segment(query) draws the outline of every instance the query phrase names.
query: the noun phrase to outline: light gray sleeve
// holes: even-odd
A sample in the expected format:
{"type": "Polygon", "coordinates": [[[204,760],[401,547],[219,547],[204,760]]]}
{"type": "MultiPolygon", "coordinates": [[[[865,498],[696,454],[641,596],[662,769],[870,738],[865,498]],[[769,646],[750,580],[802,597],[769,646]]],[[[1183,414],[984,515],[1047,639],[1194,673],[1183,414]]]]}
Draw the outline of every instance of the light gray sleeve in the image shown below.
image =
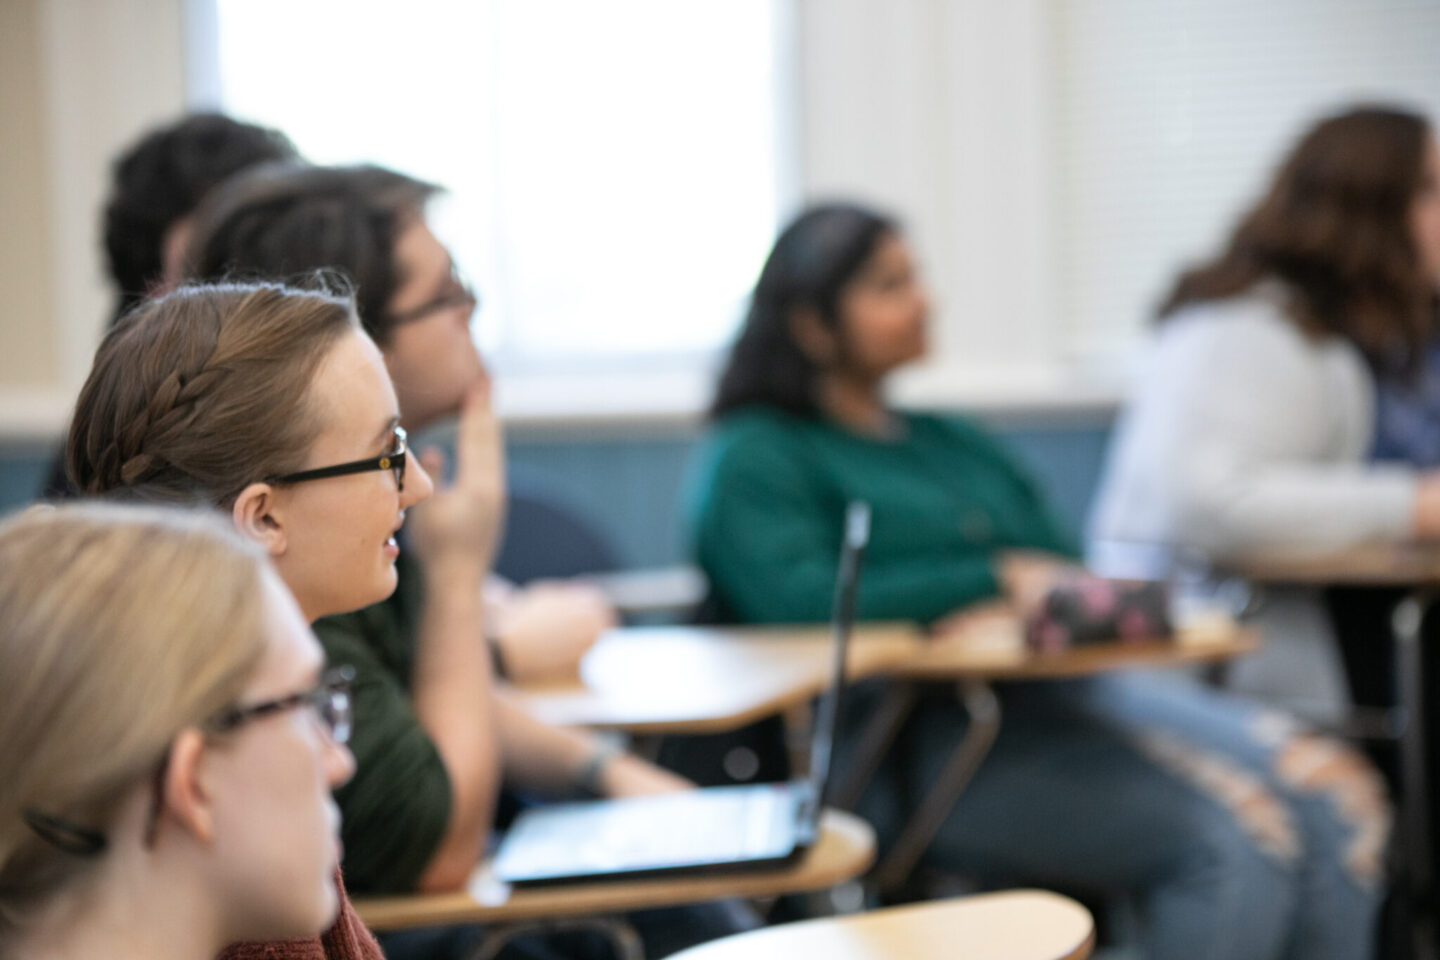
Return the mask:
{"type": "MultiPolygon", "coordinates": [[[[1369,539],[1403,539],[1410,531],[1416,475],[1409,467],[1367,463],[1371,386],[1359,358],[1347,347],[1324,348],[1306,339],[1276,311],[1262,304],[1220,315],[1176,318],[1162,336],[1133,415],[1127,420],[1121,482],[1144,494],[1140,508],[1151,512],[1150,532],[1220,559],[1276,548],[1343,548],[1369,539]]],[[[1123,498],[1108,505],[1112,513],[1126,510],[1123,498]]]]}

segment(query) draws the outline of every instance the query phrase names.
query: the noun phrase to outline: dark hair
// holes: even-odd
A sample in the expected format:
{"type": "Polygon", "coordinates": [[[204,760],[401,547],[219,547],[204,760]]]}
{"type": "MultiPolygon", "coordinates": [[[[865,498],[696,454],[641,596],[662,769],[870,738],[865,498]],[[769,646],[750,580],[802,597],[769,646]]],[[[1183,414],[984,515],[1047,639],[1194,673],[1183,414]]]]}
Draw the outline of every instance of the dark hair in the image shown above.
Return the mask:
{"type": "Polygon", "coordinates": [[[361,323],[377,342],[385,346],[391,327],[388,307],[400,283],[395,256],[395,241],[412,217],[420,215],[426,202],[440,187],[378,166],[324,167],[282,164],[260,167],[236,177],[215,191],[197,213],[188,259],[191,275],[201,279],[242,276],[280,280],[317,269],[336,269],[353,283],[361,323]]]}
{"type": "Polygon", "coordinates": [[[1393,369],[1413,367],[1434,329],[1436,296],[1422,266],[1409,227],[1409,207],[1423,184],[1425,148],[1430,136],[1430,124],[1418,114],[1386,106],[1360,106],[1322,121],[1305,134],[1279,168],[1265,196],[1243,217],[1220,256],[1181,275],[1158,311],[1161,321],[1189,304],[1236,296],[1267,277],[1281,280],[1292,295],[1292,319],[1306,332],[1337,334],[1353,342],[1373,363],[1393,369]]]}
{"type": "Polygon", "coordinates": [[[121,493],[133,499],[164,503],[229,505],[248,483],[300,469],[323,423],[309,400],[314,375],[330,346],[349,330],[357,329],[353,301],[342,292],[324,289],[303,290],[276,284],[187,285],[158,299],[145,301],[105,336],[77,402],[68,438],[67,457],[72,484],[83,494],[121,493]]]}
{"type": "Polygon", "coordinates": [[[150,132],[114,161],[110,193],[104,213],[104,241],[110,273],[119,290],[115,320],[131,309],[161,274],[164,234],[176,221],[193,211],[208,192],[236,172],[262,162],[299,158],[296,148],[282,132],[213,113],[198,113],[150,132]]]}
{"type": "Polygon", "coordinates": [[[839,329],[838,305],[842,293],[872,255],[881,239],[898,231],[896,221],[871,210],[848,203],[830,203],[808,207],[781,232],[761,270],[741,332],[732,347],[709,412],[716,419],[740,407],[756,405],[772,406],[807,418],[820,415],[816,393],[818,368],[794,338],[790,323],[796,309],[812,309],[829,328],[839,329]]]}

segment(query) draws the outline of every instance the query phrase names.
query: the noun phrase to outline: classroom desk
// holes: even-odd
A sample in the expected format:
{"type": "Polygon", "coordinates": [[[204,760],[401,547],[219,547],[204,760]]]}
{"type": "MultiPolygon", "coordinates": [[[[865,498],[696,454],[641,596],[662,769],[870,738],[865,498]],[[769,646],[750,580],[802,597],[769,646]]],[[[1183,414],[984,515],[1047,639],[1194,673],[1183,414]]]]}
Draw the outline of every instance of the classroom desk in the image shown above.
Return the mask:
{"type": "Polygon", "coordinates": [[[592,583],[600,590],[619,613],[626,616],[666,616],[678,620],[701,605],[708,587],[708,581],[700,569],[692,565],[666,566],[583,576],[578,579],[592,583]]]}
{"type": "MultiPolygon", "coordinates": [[[[830,682],[832,639],[828,627],[800,625],[775,627],[621,627],[605,632],[583,659],[580,678],[527,686],[517,691],[524,708],[550,724],[621,730],[637,735],[726,733],[811,700],[830,682]]],[[[925,641],[922,632],[912,624],[866,624],[854,629],[847,659],[847,674],[853,679],[870,676],[915,654],[925,641]]]]}
{"type": "Polygon", "coordinates": [[[1423,719],[1426,683],[1421,645],[1423,622],[1440,596],[1440,545],[1368,543],[1341,551],[1300,550],[1270,551],[1223,565],[1223,572],[1266,585],[1383,587],[1404,588],[1409,593],[1397,604],[1391,619],[1396,669],[1399,675],[1398,700],[1404,719],[1400,728],[1400,776],[1403,789],[1397,814],[1405,849],[1425,851],[1420,857],[1405,857],[1406,876],[1410,884],[1412,948],[1416,957],[1434,958],[1436,939],[1433,911],[1434,879],[1432,875],[1429,766],[1427,733],[1423,719]]]}
{"type": "Polygon", "coordinates": [[[851,814],[829,809],[823,812],[818,842],[796,863],[787,867],[714,873],[710,875],[520,887],[511,887],[496,881],[485,863],[478,869],[465,890],[442,894],[354,899],[354,908],[368,927],[378,931],[453,924],[509,924],[552,917],[620,913],[644,909],[734,898],[756,898],[823,889],[856,877],[870,867],[875,855],[875,834],[868,824],[851,814]]]}
{"type": "MultiPolygon", "coordinates": [[[[874,881],[882,890],[901,886],[910,875],[994,743],[1001,724],[1000,704],[990,684],[997,682],[1057,680],[1127,669],[1170,667],[1223,661],[1252,652],[1258,645],[1258,634],[1226,617],[1208,616],[1180,626],[1171,641],[1134,644],[1108,643],[1086,645],[1044,654],[1026,649],[1018,619],[1007,613],[989,613],[971,618],[959,632],[927,642],[908,659],[890,664],[885,672],[900,681],[955,681],[970,723],[875,872],[874,881]]],[[[833,794],[833,802],[843,807],[855,804],[915,706],[919,693],[914,682],[892,684],[860,736],[855,762],[833,794]]]]}
{"type": "MultiPolygon", "coordinates": [[[[1018,620],[1009,614],[974,617],[960,633],[934,641],[912,624],[866,624],[855,629],[847,661],[848,677],[887,676],[903,682],[892,686],[862,733],[852,766],[832,784],[831,801],[844,809],[854,806],[915,705],[918,681],[955,681],[972,722],[875,875],[882,888],[894,886],[907,877],[993,744],[1000,725],[999,704],[990,687],[991,682],[1058,679],[1123,669],[1218,662],[1251,652],[1258,642],[1255,633],[1226,619],[1201,620],[1180,630],[1173,642],[1138,644],[1096,644],[1043,655],[1025,649],[1018,620]]],[[[604,635],[582,662],[582,679],[520,690],[524,706],[547,722],[624,730],[636,734],[711,733],[729,731],[810,700],[829,684],[831,639],[826,627],[618,628],[604,635]]]]}
{"type": "Polygon", "coordinates": [[[1094,922],[1086,909],[1070,899],[1049,892],[1020,890],[929,902],[775,926],[713,941],[672,955],[673,960],[791,960],[822,957],[831,960],[944,960],[959,957],[969,960],[1082,960],[1090,955],[1094,944],[1094,922]]]}
{"type": "Polygon", "coordinates": [[[1244,560],[1223,564],[1223,571],[1257,582],[1292,585],[1335,585],[1411,587],[1440,584],[1440,545],[1368,543],[1341,551],[1309,550],[1274,550],[1256,554],[1244,560]]]}
{"type": "Polygon", "coordinates": [[[1258,646],[1258,634],[1226,617],[1214,616],[1198,618],[1178,628],[1172,640],[1140,643],[1104,643],[1079,646],[1052,653],[1031,652],[1024,645],[1020,623],[1013,615],[996,613],[974,617],[959,633],[926,641],[910,656],[882,667],[887,675],[920,680],[982,679],[988,682],[1071,678],[1122,669],[1181,666],[1219,662],[1253,652],[1258,646]]]}

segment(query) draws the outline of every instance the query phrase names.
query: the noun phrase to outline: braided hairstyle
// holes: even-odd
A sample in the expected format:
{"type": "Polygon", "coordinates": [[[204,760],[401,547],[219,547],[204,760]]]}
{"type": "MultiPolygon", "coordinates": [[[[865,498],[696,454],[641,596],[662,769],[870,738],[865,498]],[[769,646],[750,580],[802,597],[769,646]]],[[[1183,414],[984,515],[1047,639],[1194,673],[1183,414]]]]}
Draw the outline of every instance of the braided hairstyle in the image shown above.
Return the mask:
{"type": "Polygon", "coordinates": [[[348,330],[359,330],[352,297],[337,281],[320,275],[314,290],[269,283],[189,285],[158,299],[142,303],[106,335],[78,400],[67,443],[67,465],[71,481],[82,494],[121,493],[131,498],[164,503],[208,503],[227,507],[250,482],[298,470],[322,426],[307,397],[315,371],[333,343],[348,330]]]}

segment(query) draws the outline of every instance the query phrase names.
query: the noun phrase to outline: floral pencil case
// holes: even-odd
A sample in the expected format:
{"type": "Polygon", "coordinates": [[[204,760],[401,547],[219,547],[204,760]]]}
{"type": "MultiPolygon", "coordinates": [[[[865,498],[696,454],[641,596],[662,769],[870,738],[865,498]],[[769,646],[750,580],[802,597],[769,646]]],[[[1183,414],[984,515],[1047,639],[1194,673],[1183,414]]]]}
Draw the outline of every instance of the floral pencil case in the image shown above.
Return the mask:
{"type": "Polygon", "coordinates": [[[1169,613],[1169,592],[1163,581],[1111,580],[1089,575],[1078,575],[1053,587],[1045,597],[1038,612],[1026,622],[1025,637],[1028,648],[1043,652],[1059,651],[1074,646],[1102,642],[1138,643],[1169,638],[1174,633],[1169,613]]]}

